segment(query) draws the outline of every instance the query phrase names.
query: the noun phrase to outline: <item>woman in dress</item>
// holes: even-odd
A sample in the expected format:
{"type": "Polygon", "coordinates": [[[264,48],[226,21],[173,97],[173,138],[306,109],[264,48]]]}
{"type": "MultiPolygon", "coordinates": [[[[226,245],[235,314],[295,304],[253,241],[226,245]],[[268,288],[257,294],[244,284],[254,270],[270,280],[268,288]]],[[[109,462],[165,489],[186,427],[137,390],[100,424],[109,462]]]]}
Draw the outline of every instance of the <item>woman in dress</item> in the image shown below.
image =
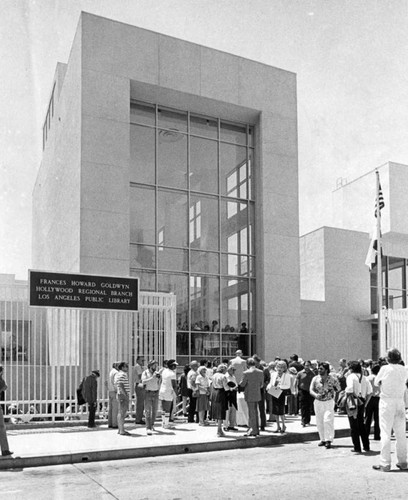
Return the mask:
{"type": "Polygon", "coordinates": [[[290,392],[291,384],[291,376],[287,371],[287,365],[285,361],[281,360],[276,363],[276,371],[271,373],[271,380],[267,387],[267,392],[272,395],[272,409],[277,425],[275,433],[283,433],[286,431],[285,418],[285,405],[286,395],[290,392]]]}
{"type": "Polygon", "coordinates": [[[198,370],[198,374],[195,381],[196,385],[196,389],[198,392],[196,406],[196,410],[198,413],[200,426],[208,426],[209,422],[205,419],[205,415],[209,408],[208,407],[210,387],[210,380],[207,374],[207,370],[205,366],[201,366],[198,370]]]}
{"type": "Polygon", "coordinates": [[[364,423],[364,410],[372,393],[372,388],[370,383],[362,372],[362,365],[357,361],[351,361],[349,364],[349,373],[346,380],[347,384],[345,391],[347,395],[350,395],[356,403],[352,409],[349,409],[351,405],[346,405],[347,412],[350,426],[352,443],[354,447],[351,452],[361,453],[361,443],[362,443],[364,451],[370,451],[369,439],[366,427],[364,423]]]}
{"type": "Polygon", "coordinates": [[[310,387],[310,394],[315,398],[314,403],[314,408],[316,419],[317,428],[319,433],[320,441],[318,446],[324,446],[328,449],[332,447],[332,442],[334,438],[334,409],[336,392],[340,390],[340,385],[337,377],[330,374],[330,365],[326,362],[321,362],[318,366],[318,374],[312,380],[310,387]]]}
{"type": "Polygon", "coordinates": [[[211,401],[212,415],[213,419],[217,421],[217,436],[220,437],[226,436],[225,435],[222,428],[223,422],[226,418],[227,402],[226,395],[227,381],[225,375],[228,367],[224,364],[220,364],[217,368],[217,372],[213,374],[212,386],[211,401]]]}

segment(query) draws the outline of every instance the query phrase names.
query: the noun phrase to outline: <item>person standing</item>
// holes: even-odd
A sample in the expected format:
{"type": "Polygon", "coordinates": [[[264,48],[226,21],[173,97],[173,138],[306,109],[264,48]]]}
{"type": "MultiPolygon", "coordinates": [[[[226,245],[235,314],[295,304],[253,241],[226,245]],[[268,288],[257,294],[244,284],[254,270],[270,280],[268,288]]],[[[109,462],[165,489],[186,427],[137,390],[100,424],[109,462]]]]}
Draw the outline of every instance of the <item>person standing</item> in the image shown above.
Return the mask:
{"type": "Polygon", "coordinates": [[[242,358],[243,354],[242,350],[237,350],[235,354],[236,354],[236,357],[231,360],[229,364],[235,368],[235,376],[237,380],[237,381],[241,381],[243,377],[243,374],[247,367],[247,365],[246,361],[242,358]]]}
{"type": "Polygon", "coordinates": [[[224,430],[231,431],[237,431],[237,421],[236,417],[237,411],[237,392],[238,386],[237,381],[235,375],[236,369],[230,365],[227,369],[225,376],[226,382],[226,388],[225,386],[226,393],[227,407],[226,418],[224,422],[224,430]]]}
{"type": "Polygon", "coordinates": [[[320,438],[320,442],[317,446],[324,446],[328,449],[332,448],[332,443],[334,439],[334,408],[336,392],[340,390],[340,385],[338,379],[330,374],[330,365],[326,362],[321,362],[318,366],[318,374],[312,380],[310,388],[310,394],[315,398],[314,403],[314,409],[316,417],[316,423],[320,438]]]}
{"type": "Polygon", "coordinates": [[[260,427],[263,432],[266,427],[266,408],[265,404],[266,398],[266,388],[271,380],[269,369],[266,367],[262,366],[262,361],[258,355],[254,354],[253,358],[256,364],[256,368],[262,371],[264,376],[264,383],[261,389],[261,399],[258,403],[259,412],[260,420],[260,427]]]}
{"type": "Polygon", "coordinates": [[[270,382],[268,385],[267,390],[272,396],[272,409],[277,425],[275,432],[284,433],[286,432],[285,416],[285,407],[286,395],[290,390],[292,381],[290,373],[287,370],[287,365],[285,360],[281,360],[276,363],[276,371],[271,374],[270,382]]]}
{"type": "Polygon", "coordinates": [[[118,372],[117,365],[119,364],[116,362],[112,364],[112,368],[109,374],[107,383],[109,400],[108,415],[108,428],[118,428],[117,416],[118,414],[118,401],[116,397],[116,389],[114,381],[115,376],[118,372]]]}
{"type": "MultiPolygon", "coordinates": [[[[9,448],[4,419],[2,405],[0,405],[0,447],[2,456],[9,456],[13,454],[13,452],[9,450],[9,448]]],[[[3,377],[3,367],[4,366],[0,365],[0,393],[2,396],[7,389],[7,385],[3,377]]]]}
{"type": "Polygon", "coordinates": [[[388,365],[382,366],[375,379],[375,384],[380,386],[379,416],[381,437],[381,444],[380,465],[373,465],[373,469],[385,472],[389,472],[391,468],[391,431],[394,430],[396,441],[397,467],[401,470],[408,470],[407,458],[406,423],[404,395],[408,376],[406,367],[401,364],[401,354],[398,349],[393,348],[388,351],[387,355],[388,365]]]}
{"type": "Polygon", "coordinates": [[[380,369],[380,364],[374,364],[371,370],[371,374],[367,377],[370,382],[372,386],[373,391],[372,396],[368,402],[365,409],[365,424],[368,437],[371,432],[371,425],[373,419],[374,421],[374,440],[380,440],[379,412],[380,388],[379,386],[375,384],[375,376],[379,373],[380,369]]]}
{"type": "Polygon", "coordinates": [[[161,376],[162,382],[159,391],[159,399],[161,400],[162,408],[162,425],[164,429],[170,429],[175,428],[173,424],[169,422],[171,409],[174,396],[177,392],[177,379],[175,371],[178,365],[178,363],[173,359],[167,360],[167,367],[161,372],[161,376]]]}
{"type": "Polygon", "coordinates": [[[297,388],[301,415],[301,423],[303,428],[307,425],[310,425],[311,417],[311,413],[313,401],[313,398],[310,393],[310,388],[311,382],[315,375],[314,374],[311,369],[311,364],[309,360],[307,360],[304,365],[304,369],[297,374],[296,379],[296,390],[297,388]]]}
{"type": "Polygon", "coordinates": [[[188,416],[188,422],[193,423],[196,411],[196,398],[193,397],[193,391],[195,391],[196,387],[195,381],[198,374],[197,369],[198,371],[199,363],[194,360],[190,364],[190,369],[187,375],[187,384],[189,401],[188,416]]]}
{"type": "Polygon", "coordinates": [[[145,392],[145,407],[146,429],[146,434],[151,436],[154,429],[154,425],[156,418],[158,406],[160,382],[161,382],[161,375],[157,370],[158,362],[155,360],[150,360],[147,368],[142,374],[141,379],[145,392]]]}
{"type": "Polygon", "coordinates": [[[256,368],[256,364],[254,358],[249,358],[247,361],[248,370],[244,371],[242,380],[239,385],[244,389],[245,400],[246,400],[248,407],[248,423],[249,429],[245,436],[259,436],[258,402],[261,400],[261,390],[264,384],[264,373],[260,370],[256,368]]]}
{"type": "Polygon", "coordinates": [[[97,405],[97,380],[100,376],[99,370],[93,370],[89,376],[85,377],[82,388],[82,395],[84,399],[88,405],[89,415],[88,424],[88,428],[96,428],[95,417],[97,405]]]}
{"type": "Polygon", "coordinates": [[[357,361],[351,361],[349,364],[349,373],[346,380],[347,384],[345,391],[347,395],[353,395],[355,401],[361,401],[362,404],[357,404],[353,410],[347,410],[350,427],[352,443],[354,447],[353,451],[357,453],[361,453],[361,443],[362,443],[364,451],[370,451],[369,437],[364,424],[364,410],[366,405],[371,397],[372,391],[371,384],[363,374],[361,364],[357,361]]]}
{"type": "Polygon", "coordinates": [[[216,372],[213,376],[212,384],[211,401],[211,405],[212,415],[213,419],[217,421],[217,437],[224,437],[225,435],[222,428],[223,421],[226,419],[227,403],[226,393],[227,385],[227,381],[225,375],[227,371],[227,365],[221,363],[218,367],[216,372]]]}
{"type": "Polygon", "coordinates": [[[128,375],[128,370],[129,368],[127,362],[120,362],[118,365],[118,372],[115,376],[114,383],[116,387],[118,404],[118,434],[121,435],[130,436],[131,434],[125,430],[124,425],[129,405],[130,389],[128,375]]]}
{"type": "Polygon", "coordinates": [[[146,423],[143,419],[144,410],[145,402],[145,391],[142,382],[141,378],[143,371],[143,364],[144,360],[142,356],[138,356],[136,360],[136,364],[133,371],[133,379],[136,398],[136,402],[135,421],[136,424],[144,425],[146,423]]]}

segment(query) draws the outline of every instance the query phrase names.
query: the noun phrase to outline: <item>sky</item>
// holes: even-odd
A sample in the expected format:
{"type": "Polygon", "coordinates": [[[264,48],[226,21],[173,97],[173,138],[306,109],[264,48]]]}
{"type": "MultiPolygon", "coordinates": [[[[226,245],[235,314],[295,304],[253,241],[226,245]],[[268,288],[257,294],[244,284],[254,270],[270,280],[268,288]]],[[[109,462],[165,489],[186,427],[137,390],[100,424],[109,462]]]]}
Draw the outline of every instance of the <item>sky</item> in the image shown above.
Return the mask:
{"type": "Polygon", "coordinates": [[[92,13],[291,71],[297,74],[299,162],[299,210],[300,234],[305,234],[325,225],[332,225],[332,193],[340,177],[349,181],[389,161],[408,164],[408,38],[406,34],[408,23],[408,0],[1,0],[0,37],[0,273],[15,274],[17,279],[27,279],[27,271],[31,266],[32,193],[42,154],[42,127],[50,96],[56,64],[67,61],[81,11],[92,13]]]}

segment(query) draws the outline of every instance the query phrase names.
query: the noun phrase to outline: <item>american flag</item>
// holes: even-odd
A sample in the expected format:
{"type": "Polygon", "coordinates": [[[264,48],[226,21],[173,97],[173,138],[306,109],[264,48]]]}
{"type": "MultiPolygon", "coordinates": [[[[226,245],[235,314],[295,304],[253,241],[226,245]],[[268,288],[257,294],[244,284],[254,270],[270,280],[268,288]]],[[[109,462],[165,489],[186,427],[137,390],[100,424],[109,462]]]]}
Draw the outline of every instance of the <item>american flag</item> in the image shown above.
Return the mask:
{"type": "Polygon", "coordinates": [[[380,211],[384,208],[385,204],[382,190],[380,182],[379,185],[378,198],[376,198],[375,205],[375,217],[377,217],[377,211],[378,207],[377,206],[377,202],[379,205],[379,209],[380,211]]]}

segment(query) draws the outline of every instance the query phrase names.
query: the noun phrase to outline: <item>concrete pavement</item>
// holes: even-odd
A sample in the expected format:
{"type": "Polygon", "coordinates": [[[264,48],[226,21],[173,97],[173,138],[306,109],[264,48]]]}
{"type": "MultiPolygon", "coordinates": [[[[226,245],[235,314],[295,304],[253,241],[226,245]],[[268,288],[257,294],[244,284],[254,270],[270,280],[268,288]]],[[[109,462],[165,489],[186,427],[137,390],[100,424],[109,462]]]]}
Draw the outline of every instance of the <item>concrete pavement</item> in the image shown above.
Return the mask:
{"type": "MultiPolygon", "coordinates": [[[[280,446],[284,444],[319,440],[314,416],[310,426],[302,427],[299,416],[288,416],[286,434],[274,434],[275,424],[271,422],[258,438],[244,436],[247,428],[239,427],[237,432],[227,432],[225,437],[217,437],[217,429],[215,424],[207,427],[201,427],[193,423],[188,423],[184,420],[177,420],[175,429],[162,429],[161,424],[156,425],[157,432],[147,437],[145,427],[128,422],[125,428],[130,432],[131,436],[119,436],[116,429],[108,429],[105,422],[94,429],[88,429],[84,422],[65,422],[45,423],[41,422],[11,426],[7,432],[10,448],[14,453],[13,458],[0,458],[0,469],[9,469],[121,459],[181,454],[266,446],[280,446]]],[[[343,415],[336,415],[335,420],[336,438],[349,436],[348,418],[343,415]]]]}

